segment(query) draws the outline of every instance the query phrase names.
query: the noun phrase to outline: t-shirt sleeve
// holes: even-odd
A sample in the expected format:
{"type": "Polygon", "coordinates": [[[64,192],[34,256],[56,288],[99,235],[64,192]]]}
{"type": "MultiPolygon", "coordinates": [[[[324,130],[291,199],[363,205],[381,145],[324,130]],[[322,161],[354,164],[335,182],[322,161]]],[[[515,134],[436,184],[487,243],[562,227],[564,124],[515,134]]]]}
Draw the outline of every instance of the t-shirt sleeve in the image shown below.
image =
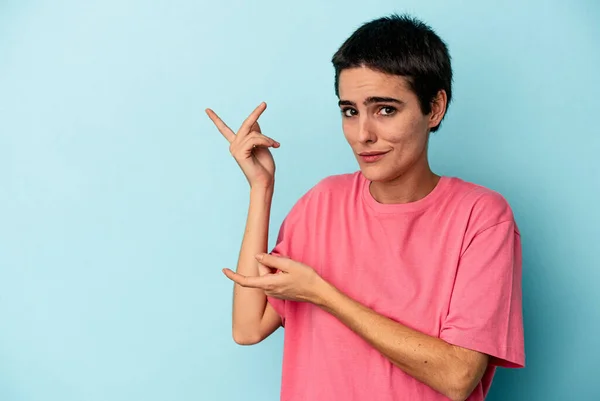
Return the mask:
{"type": "Polygon", "coordinates": [[[498,223],[477,233],[463,252],[459,262],[447,317],[443,323],[440,338],[451,344],[488,354],[492,365],[517,368],[525,366],[524,338],[522,308],[522,263],[520,234],[513,220],[498,223]]]}
{"type": "MultiPolygon", "coordinates": [[[[270,254],[277,256],[288,256],[289,250],[291,239],[289,234],[288,236],[288,229],[287,225],[292,221],[293,216],[289,215],[293,212],[293,208],[292,211],[284,220],[280,227],[275,247],[271,250],[270,254]]],[[[286,304],[285,300],[273,297],[267,296],[267,300],[272,306],[279,315],[282,321],[282,325],[285,326],[285,308],[286,304]]]]}
{"type": "MultiPolygon", "coordinates": [[[[316,188],[312,188],[297,201],[284,219],[280,227],[275,245],[270,254],[278,256],[282,256],[299,261],[303,259],[303,252],[306,238],[304,237],[306,230],[306,221],[305,216],[310,203],[311,197],[316,188]]],[[[267,296],[267,300],[281,317],[282,325],[285,326],[286,312],[287,301],[273,297],[267,296]]]]}

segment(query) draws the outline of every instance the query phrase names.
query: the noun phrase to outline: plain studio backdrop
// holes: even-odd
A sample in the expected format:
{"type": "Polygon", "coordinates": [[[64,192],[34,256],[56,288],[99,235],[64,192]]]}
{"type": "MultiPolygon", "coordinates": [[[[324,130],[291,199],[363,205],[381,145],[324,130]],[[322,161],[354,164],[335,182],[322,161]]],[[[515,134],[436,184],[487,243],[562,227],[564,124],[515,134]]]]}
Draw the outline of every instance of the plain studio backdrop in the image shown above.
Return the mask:
{"type": "Polygon", "coordinates": [[[235,268],[247,212],[249,189],[225,142],[203,111],[211,106],[234,130],[262,100],[269,105],[260,121],[264,132],[283,144],[273,152],[278,167],[269,246],[273,245],[280,223],[295,201],[320,179],[328,175],[356,171],[358,167],[342,134],[330,58],[338,47],[361,23],[394,12],[409,12],[430,24],[448,44],[453,60],[455,97],[441,130],[431,138],[430,159],[436,173],[459,176],[501,192],[511,204],[522,232],[524,255],[523,281],[527,369],[499,370],[489,400],[600,400],[597,372],[600,323],[600,259],[597,246],[600,238],[600,133],[598,128],[600,52],[600,3],[593,1],[401,1],[210,1],[66,1],[0,0],[0,401],[275,400],[279,397],[283,329],[253,348],[235,345],[231,336],[232,283],[220,272],[223,267],[235,268]]]}

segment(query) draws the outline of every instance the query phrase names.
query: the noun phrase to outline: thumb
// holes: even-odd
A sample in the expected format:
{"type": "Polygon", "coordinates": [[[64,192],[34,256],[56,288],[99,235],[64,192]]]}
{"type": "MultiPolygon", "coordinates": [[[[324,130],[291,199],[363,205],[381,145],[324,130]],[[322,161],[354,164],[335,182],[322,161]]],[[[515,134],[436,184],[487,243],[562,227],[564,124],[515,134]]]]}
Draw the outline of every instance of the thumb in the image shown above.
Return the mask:
{"type": "Polygon", "coordinates": [[[268,274],[274,274],[276,269],[274,269],[267,266],[266,266],[259,262],[257,262],[258,264],[258,272],[261,277],[268,274]]]}

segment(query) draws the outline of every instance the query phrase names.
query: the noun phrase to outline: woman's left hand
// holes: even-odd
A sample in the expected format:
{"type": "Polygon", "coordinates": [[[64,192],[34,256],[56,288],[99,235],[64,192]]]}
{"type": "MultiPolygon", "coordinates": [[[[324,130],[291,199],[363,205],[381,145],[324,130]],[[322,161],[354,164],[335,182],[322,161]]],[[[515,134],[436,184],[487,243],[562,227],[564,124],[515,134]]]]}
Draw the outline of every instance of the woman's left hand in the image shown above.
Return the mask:
{"type": "Polygon", "coordinates": [[[265,291],[266,296],[287,300],[315,303],[319,303],[322,299],[327,284],[312,267],[285,257],[278,256],[267,254],[257,254],[256,259],[263,266],[259,269],[261,276],[250,277],[241,275],[229,269],[223,269],[224,274],[230,279],[243,287],[254,288],[259,288],[265,291]],[[278,271],[273,273],[274,268],[278,271]]]}

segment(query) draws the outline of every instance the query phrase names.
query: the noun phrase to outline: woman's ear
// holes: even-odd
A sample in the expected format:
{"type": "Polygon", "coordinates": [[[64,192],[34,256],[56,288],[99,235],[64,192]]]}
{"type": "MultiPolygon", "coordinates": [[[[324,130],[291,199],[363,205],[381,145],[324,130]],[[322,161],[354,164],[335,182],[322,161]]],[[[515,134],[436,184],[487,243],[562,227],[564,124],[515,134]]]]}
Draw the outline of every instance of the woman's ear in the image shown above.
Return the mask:
{"type": "Polygon", "coordinates": [[[430,116],[429,127],[432,128],[438,126],[441,122],[445,114],[447,106],[447,93],[443,89],[438,92],[436,96],[431,103],[431,111],[430,116]]]}

